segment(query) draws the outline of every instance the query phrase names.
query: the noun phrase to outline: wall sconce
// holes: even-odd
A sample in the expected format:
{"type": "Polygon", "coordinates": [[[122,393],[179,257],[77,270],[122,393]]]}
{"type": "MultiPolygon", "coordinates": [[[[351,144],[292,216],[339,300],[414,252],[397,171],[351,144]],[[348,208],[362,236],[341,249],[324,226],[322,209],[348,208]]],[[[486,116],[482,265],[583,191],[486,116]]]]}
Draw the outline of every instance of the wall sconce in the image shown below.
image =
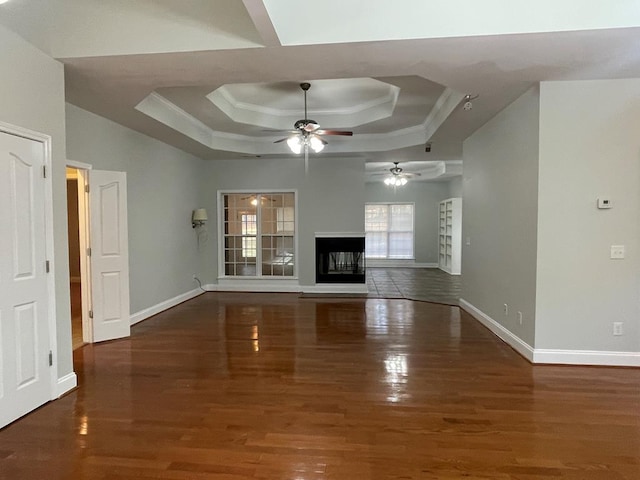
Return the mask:
{"type": "Polygon", "coordinates": [[[208,219],[207,211],[203,208],[198,208],[193,211],[192,216],[192,227],[194,228],[199,227],[204,225],[208,219]]]}

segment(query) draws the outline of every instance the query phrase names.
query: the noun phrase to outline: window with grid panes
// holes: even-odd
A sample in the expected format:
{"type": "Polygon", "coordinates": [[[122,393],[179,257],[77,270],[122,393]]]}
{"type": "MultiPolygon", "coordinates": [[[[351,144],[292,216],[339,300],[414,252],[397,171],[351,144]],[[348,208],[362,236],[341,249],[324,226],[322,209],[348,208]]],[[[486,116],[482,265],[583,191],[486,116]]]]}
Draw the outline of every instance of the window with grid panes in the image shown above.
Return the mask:
{"type": "Polygon", "coordinates": [[[294,276],[295,256],[295,195],[292,191],[281,193],[222,193],[223,215],[221,220],[224,239],[223,258],[225,276],[289,277],[294,276]]]}
{"type": "Polygon", "coordinates": [[[365,228],[366,242],[365,257],[373,259],[414,259],[414,204],[393,203],[389,204],[376,203],[365,205],[365,228]]]}

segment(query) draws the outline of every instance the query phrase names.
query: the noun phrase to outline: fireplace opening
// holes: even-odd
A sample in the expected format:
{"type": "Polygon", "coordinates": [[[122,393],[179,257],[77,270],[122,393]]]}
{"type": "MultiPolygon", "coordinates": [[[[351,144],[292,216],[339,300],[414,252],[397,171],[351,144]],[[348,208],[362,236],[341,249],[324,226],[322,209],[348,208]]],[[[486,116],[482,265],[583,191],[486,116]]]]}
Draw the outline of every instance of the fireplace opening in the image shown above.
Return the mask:
{"type": "Polygon", "coordinates": [[[366,283],[365,270],[365,258],[364,254],[365,246],[365,241],[364,237],[318,237],[316,240],[316,283],[366,283]]]}

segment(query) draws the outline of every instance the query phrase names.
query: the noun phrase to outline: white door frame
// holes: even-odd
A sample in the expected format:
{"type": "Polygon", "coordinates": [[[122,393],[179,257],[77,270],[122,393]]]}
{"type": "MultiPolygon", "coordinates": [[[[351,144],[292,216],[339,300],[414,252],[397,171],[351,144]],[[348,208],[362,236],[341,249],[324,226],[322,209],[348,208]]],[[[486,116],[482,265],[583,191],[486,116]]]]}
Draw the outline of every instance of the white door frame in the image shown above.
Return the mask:
{"type": "Polygon", "coordinates": [[[82,321],[83,343],[93,343],[93,325],[89,313],[92,309],[91,281],[90,264],[87,255],[87,250],[90,246],[89,227],[89,204],[88,193],[86,188],[89,184],[88,175],[88,171],[92,170],[92,165],[77,161],[67,160],[66,166],[77,170],[78,174],[77,184],[78,188],[78,205],[79,233],[80,266],[82,307],[82,321]]]}
{"type": "Polygon", "coordinates": [[[53,364],[50,369],[50,399],[53,400],[58,398],[62,392],[58,392],[58,355],[55,285],[56,268],[54,250],[54,234],[52,180],[52,140],[51,136],[0,121],[0,132],[21,137],[38,142],[43,144],[44,156],[44,165],[46,174],[44,180],[45,190],[44,194],[45,206],[45,241],[46,257],[49,263],[49,272],[47,280],[49,343],[49,348],[53,356],[53,364]]]}

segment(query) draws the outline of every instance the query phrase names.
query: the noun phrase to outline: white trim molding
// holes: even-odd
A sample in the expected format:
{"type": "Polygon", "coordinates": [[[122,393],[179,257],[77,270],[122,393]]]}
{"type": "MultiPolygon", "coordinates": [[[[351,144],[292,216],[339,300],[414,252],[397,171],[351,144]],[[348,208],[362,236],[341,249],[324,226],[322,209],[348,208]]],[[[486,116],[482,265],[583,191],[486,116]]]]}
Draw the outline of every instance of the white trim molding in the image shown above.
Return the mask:
{"type": "Polygon", "coordinates": [[[460,298],[460,307],[467,312],[526,359],[534,364],[554,364],[575,365],[608,366],[640,367],[640,352],[597,351],[581,350],[546,349],[535,349],[466,300],[460,298]]]}
{"type": "Polygon", "coordinates": [[[68,392],[76,388],[77,384],[77,378],[76,373],[72,372],[62,377],[57,380],[57,386],[55,395],[55,399],[59,398],[68,392]]]}
{"type": "Polygon", "coordinates": [[[438,268],[438,263],[419,263],[414,260],[392,259],[365,259],[365,267],[378,268],[396,268],[400,267],[405,268],[438,268]]]}
{"type": "Polygon", "coordinates": [[[315,238],[365,238],[365,232],[315,232],[315,238]]]}
{"type": "Polygon", "coordinates": [[[218,284],[209,284],[204,287],[208,291],[246,292],[262,292],[285,293],[298,293],[302,290],[297,280],[283,277],[278,279],[250,278],[251,277],[238,278],[222,277],[218,279],[218,284]]]}
{"type": "Polygon", "coordinates": [[[533,363],[540,364],[555,364],[578,365],[605,366],[613,366],[640,367],[640,352],[597,351],[579,350],[541,349],[535,349],[533,363]]]}
{"type": "Polygon", "coordinates": [[[323,294],[368,294],[368,289],[366,284],[334,284],[308,285],[302,286],[296,283],[290,283],[283,281],[275,282],[266,280],[256,281],[229,280],[228,278],[221,278],[218,284],[208,284],[203,287],[205,290],[213,292],[260,292],[283,293],[300,293],[323,294]]]}
{"type": "Polygon", "coordinates": [[[66,164],[66,166],[71,168],[88,170],[92,170],[92,165],[87,163],[71,160],[67,159],[66,164]]]}
{"type": "Polygon", "coordinates": [[[312,294],[368,294],[368,289],[366,284],[331,284],[327,284],[303,286],[302,288],[302,292],[312,294]]]}
{"type": "Polygon", "coordinates": [[[204,291],[199,288],[182,294],[135,313],[130,316],[130,325],[134,325],[142,321],[177,305],[205,293],[204,291]]]}
{"type": "Polygon", "coordinates": [[[461,308],[466,311],[498,337],[510,346],[526,359],[534,364],[534,349],[532,347],[499,323],[465,300],[461,298],[459,302],[461,308]]]}

